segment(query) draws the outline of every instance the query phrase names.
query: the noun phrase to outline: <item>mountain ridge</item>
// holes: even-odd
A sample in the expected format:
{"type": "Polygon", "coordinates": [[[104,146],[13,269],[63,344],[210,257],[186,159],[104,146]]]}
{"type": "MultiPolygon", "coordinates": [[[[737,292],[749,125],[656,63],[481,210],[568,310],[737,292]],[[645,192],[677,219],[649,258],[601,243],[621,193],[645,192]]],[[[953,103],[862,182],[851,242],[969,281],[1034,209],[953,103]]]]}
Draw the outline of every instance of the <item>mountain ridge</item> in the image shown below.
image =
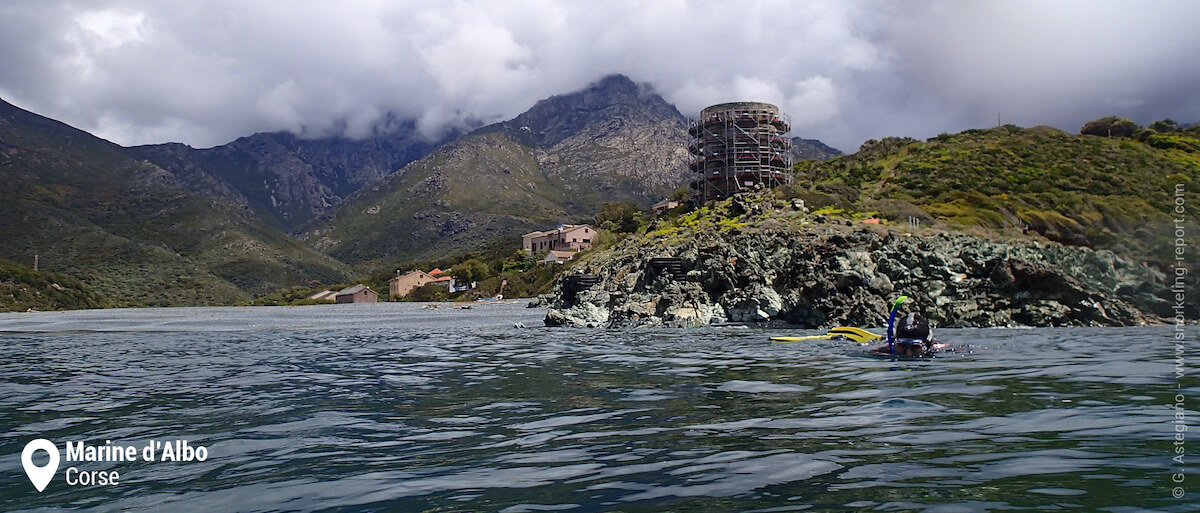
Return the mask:
{"type": "Polygon", "coordinates": [[[358,140],[341,137],[307,139],[288,132],[262,132],[239,138],[227,144],[205,149],[196,149],[176,143],[140,146],[123,149],[132,158],[149,161],[180,176],[186,186],[194,192],[219,196],[238,203],[256,212],[266,221],[289,232],[337,205],[359,189],[372,185],[458,135],[451,131],[439,141],[429,141],[423,138],[412,121],[395,121],[391,130],[358,140]]]}
{"type": "Polygon", "coordinates": [[[307,226],[303,237],[316,247],[346,261],[372,266],[423,259],[433,256],[416,245],[451,248],[455,251],[470,251],[471,239],[482,243],[513,240],[523,232],[559,223],[589,220],[604,202],[631,201],[645,207],[687,183],[686,118],[651,89],[622,76],[609,76],[575,92],[545,99],[514,119],[486,126],[467,134],[355,196],[342,207],[307,226]],[[419,240],[411,238],[414,233],[425,234],[419,240]]]}
{"type": "Polygon", "coordinates": [[[510,252],[519,234],[564,222],[588,222],[604,202],[631,201],[645,208],[688,182],[686,119],[649,86],[612,74],[580,90],[543,99],[518,116],[465,133],[450,132],[438,142],[421,139],[412,123],[393,119],[388,128],[359,141],[340,137],[309,140],[288,132],[262,132],[204,150],[177,143],[123,147],[64,124],[5,103],[0,112],[0,176],[10,180],[0,217],[14,220],[0,230],[7,245],[0,257],[23,263],[40,253],[44,269],[83,280],[85,290],[111,306],[231,304],[287,286],[344,281],[354,274],[411,262],[485,251],[510,252]],[[333,221],[341,219],[352,229],[340,234],[333,221]]]}
{"type": "Polygon", "coordinates": [[[64,273],[87,282],[92,289],[122,306],[181,304],[230,304],[283,286],[315,279],[345,279],[346,266],[280,235],[234,204],[186,191],[172,173],[149,163],[128,158],[119,146],[77,129],[0,101],[0,178],[7,184],[0,192],[0,240],[0,258],[27,263],[39,254],[43,270],[64,273]]]}

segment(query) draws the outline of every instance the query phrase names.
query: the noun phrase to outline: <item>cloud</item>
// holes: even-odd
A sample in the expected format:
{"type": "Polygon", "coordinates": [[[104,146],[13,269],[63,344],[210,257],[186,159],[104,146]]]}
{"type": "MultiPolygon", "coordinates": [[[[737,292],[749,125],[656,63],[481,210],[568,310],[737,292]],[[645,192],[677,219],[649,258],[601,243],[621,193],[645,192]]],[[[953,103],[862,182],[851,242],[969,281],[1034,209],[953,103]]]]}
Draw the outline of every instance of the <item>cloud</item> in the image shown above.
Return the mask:
{"type": "Polygon", "coordinates": [[[163,2],[151,0],[0,2],[0,97],[126,145],[180,140],[196,146],[217,145],[257,131],[286,130],[310,136],[366,136],[393,116],[414,119],[426,134],[514,117],[543,97],[575,90],[605,75],[619,72],[651,85],[686,114],[725,101],[754,100],[775,102],[793,118],[795,135],[818,138],[849,151],[866,139],[898,134],[921,137],[994,124],[996,116],[1021,125],[1051,124],[1072,131],[1091,118],[1117,113],[1145,122],[1166,117],[1200,122],[1200,104],[1193,87],[1200,82],[1199,35],[1188,23],[1200,17],[1200,4],[1185,1],[1131,2],[980,2],[918,1],[901,3],[849,0],[727,2],[664,0],[649,2],[465,1],[432,2],[373,0],[332,3],[314,0],[163,2]]]}

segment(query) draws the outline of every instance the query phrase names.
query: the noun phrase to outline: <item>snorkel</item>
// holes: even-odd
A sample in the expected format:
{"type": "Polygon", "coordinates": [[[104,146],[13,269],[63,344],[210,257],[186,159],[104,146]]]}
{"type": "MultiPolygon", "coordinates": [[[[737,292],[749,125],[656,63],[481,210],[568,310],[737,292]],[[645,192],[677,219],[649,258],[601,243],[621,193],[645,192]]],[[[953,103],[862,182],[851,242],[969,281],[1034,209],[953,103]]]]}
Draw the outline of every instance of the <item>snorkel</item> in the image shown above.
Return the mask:
{"type": "Polygon", "coordinates": [[[887,335],[889,354],[895,354],[894,320],[899,307],[907,298],[907,296],[901,295],[891,304],[887,328],[887,335]]]}

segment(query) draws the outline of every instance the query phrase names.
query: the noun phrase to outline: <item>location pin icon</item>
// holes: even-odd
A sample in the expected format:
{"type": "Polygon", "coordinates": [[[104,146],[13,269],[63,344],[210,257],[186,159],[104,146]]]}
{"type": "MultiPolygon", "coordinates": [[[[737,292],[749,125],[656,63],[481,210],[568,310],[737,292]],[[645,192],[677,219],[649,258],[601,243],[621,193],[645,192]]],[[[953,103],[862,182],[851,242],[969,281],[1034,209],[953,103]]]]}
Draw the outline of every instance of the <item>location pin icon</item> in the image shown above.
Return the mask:
{"type": "Polygon", "coordinates": [[[22,454],[22,463],[27,476],[38,491],[42,492],[53,478],[60,462],[60,454],[53,442],[45,439],[35,439],[25,445],[22,454]],[[46,451],[49,455],[49,462],[44,466],[36,466],[32,460],[32,455],[38,450],[46,451]]]}

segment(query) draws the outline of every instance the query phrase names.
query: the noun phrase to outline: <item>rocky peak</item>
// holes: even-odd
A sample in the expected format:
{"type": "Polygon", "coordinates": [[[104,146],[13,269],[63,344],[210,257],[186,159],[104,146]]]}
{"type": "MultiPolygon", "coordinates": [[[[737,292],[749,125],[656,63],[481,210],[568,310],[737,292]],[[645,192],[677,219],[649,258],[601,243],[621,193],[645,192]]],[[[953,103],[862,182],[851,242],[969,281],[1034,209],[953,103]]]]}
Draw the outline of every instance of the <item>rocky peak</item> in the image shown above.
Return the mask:
{"type": "Polygon", "coordinates": [[[791,154],[794,162],[813,159],[818,160],[828,160],[844,154],[841,151],[827,145],[816,139],[806,139],[798,137],[793,137],[792,141],[791,154]]]}
{"type": "Polygon", "coordinates": [[[374,185],[407,164],[423,157],[442,144],[457,137],[457,131],[438,141],[428,141],[419,134],[413,121],[387,116],[366,139],[353,139],[342,136],[319,138],[307,138],[287,132],[258,133],[240,138],[228,144],[207,149],[195,149],[182,145],[152,145],[126,149],[126,154],[149,161],[176,173],[192,191],[229,198],[254,211],[273,224],[291,230],[337,206],[358,190],[374,185]]]}
{"type": "Polygon", "coordinates": [[[552,96],[538,102],[531,109],[511,120],[499,125],[519,140],[534,147],[543,148],[551,147],[597,123],[603,123],[615,118],[622,118],[635,122],[655,123],[665,120],[678,120],[681,124],[685,119],[674,106],[668,103],[648,85],[638,85],[624,75],[609,75],[581,90],[568,94],[552,96]]]}

